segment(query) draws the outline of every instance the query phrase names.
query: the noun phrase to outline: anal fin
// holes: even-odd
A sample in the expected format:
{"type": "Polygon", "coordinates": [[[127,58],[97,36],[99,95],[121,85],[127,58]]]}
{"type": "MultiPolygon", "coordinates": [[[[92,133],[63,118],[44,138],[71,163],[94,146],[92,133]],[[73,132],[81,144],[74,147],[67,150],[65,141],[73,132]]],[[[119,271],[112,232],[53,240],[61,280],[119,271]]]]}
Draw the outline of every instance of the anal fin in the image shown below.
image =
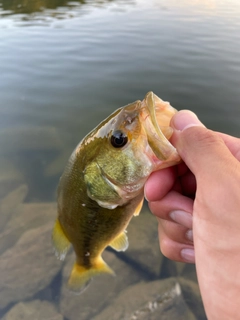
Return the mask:
{"type": "Polygon", "coordinates": [[[109,245],[110,246],[115,250],[118,251],[123,251],[127,250],[129,243],[128,244],[128,239],[126,233],[126,231],[124,231],[118,235],[109,245]]]}
{"type": "Polygon", "coordinates": [[[60,224],[59,220],[57,219],[54,226],[52,234],[52,242],[54,247],[55,253],[55,254],[60,260],[64,260],[71,243],[70,242],[64,233],[60,224]]]}

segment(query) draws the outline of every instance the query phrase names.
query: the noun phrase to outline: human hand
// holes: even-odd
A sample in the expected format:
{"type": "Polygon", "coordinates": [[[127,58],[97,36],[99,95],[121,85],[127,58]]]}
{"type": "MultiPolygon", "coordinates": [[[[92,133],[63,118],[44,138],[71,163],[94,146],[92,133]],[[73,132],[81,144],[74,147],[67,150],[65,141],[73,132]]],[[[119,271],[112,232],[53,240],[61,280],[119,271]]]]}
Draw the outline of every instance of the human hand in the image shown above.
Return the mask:
{"type": "Polygon", "coordinates": [[[188,111],[181,111],[173,117],[171,124],[174,129],[172,141],[183,160],[182,164],[153,173],[145,185],[145,195],[149,202],[150,210],[157,216],[159,223],[159,235],[161,252],[171,259],[186,262],[196,262],[197,273],[200,287],[207,315],[212,319],[219,319],[220,312],[214,313],[221,308],[221,314],[225,314],[227,319],[236,319],[238,307],[237,302],[240,291],[240,165],[240,139],[206,129],[194,114],[188,111]],[[226,299],[229,306],[227,308],[226,299]]]}

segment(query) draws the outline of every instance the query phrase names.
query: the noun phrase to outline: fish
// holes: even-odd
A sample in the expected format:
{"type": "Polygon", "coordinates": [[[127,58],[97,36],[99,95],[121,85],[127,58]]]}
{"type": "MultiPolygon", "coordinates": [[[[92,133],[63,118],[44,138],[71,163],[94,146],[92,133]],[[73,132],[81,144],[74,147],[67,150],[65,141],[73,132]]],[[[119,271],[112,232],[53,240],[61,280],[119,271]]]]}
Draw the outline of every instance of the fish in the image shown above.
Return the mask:
{"type": "Polygon", "coordinates": [[[144,199],[144,185],[151,172],[178,164],[181,159],[175,148],[169,141],[173,131],[170,126],[170,120],[177,111],[169,103],[162,100],[152,92],[148,92],[142,101],[138,100],[118,109],[103,121],[86,136],[77,146],[70,157],[60,180],[58,188],[58,215],[52,233],[52,240],[55,253],[59,260],[63,260],[72,244],[76,257],[68,282],[68,288],[77,293],[83,292],[91,281],[93,277],[105,273],[115,275],[114,271],[106,264],[102,257],[103,252],[108,245],[117,251],[125,251],[128,247],[128,239],[126,233],[126,229],[133,216],[137,216],[141,210],[144,199]]]}

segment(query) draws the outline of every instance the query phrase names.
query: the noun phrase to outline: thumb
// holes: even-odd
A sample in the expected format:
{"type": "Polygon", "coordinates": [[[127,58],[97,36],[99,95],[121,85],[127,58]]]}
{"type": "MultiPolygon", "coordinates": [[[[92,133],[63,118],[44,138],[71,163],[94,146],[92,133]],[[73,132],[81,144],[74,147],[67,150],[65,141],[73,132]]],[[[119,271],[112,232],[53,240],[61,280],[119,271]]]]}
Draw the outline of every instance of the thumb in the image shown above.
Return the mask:
{"type": "Polygon", "coordinates": [[[198,176],[209,173],[211,177],[214,173],[218,175],[227,167],[228,167],[231,162],[236,160],[226,146],[222,138],[216,133],[208,129],[204,126],[193,112],[185,110],[179,112],[172,118],[171,125],[175,131],[172,138],[172,142],[183,160],[198,179],[198,176]]]}

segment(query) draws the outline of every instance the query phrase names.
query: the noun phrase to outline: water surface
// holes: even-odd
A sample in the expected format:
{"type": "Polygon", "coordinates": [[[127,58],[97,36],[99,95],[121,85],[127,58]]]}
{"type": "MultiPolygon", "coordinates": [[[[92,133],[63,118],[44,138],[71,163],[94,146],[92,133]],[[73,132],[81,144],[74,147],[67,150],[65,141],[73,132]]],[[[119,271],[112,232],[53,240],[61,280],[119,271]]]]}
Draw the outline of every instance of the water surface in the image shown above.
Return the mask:
{"type": "MultiPolygon", "coordinates": [[[[104,1],[67,1],[63,0],[21,1],[0,0],[0,168],[0,189],[2,217],[1,228],[4,245],[1,252],[6,264],[14,247],[27,231],[36,230],[30,236],[34,238],[41,234],[41,227],[52,224],[55,216],[54,207],[57,183],[68,157],[75,146],[93,127],[118,107],[142,98],[150,90],[171,103],[176,109],[192,109],[209,128],[239,136],[240,102],[240,3],[236,0],[219,1],[215,0],[153,1],[134,0],[104,1]]],[[[110,254],[134,270],[125,276],[119,270],[118,274],[123,284],[120,290],[116,283],[115,290],[111,286],[111,279],[106,279],[106,284],[113,293],[103,304],[94,303],[100,306],[92,313],[97,314],[113,302],[111,298],[130,284],[176,275],[180,270],[173,266],[170,272],[169,262],[164,262],[159,272],[144,264],[140,258],[141,250],[133,246],[127,256],[110,254]],[[137,251],[136,259],[131,259],[137,251]],[[140,275],[134,278],[133,273],[140,275]]],[[[27,295],[22,288],[22,297],[17,297],[9,290],[9,300],[0,307],[0,314],[4,314],[20,301],[44,300],[53,304],[66,319],[73,319],[71,314],[61,304],[65,296],[61,293],[62,269],[56,267],[40,291],[30,288],[27,295]]],[[[136,238],[142,223],[148,223],[148,218],[138,225],[133,220],[131,232],[136,238]]],[[[11,275],[16,275],[27,266],[11,265],[11,275]]],[[[90,294],[79,300],[93,308],[90,294]]],[[[150,226],[157,246],[157,228],[154,221],[150,226]]],[[[85,310],[79,319],[92,319],[85,310]]],[[[159,263],[162,258],[157,250],[154,262],[159,263]]],[[[34,273],[29,275],[28,283],[33,283],[34,273]]],[[[153,246],[149,239],[148,247],[153,246]]]]}

